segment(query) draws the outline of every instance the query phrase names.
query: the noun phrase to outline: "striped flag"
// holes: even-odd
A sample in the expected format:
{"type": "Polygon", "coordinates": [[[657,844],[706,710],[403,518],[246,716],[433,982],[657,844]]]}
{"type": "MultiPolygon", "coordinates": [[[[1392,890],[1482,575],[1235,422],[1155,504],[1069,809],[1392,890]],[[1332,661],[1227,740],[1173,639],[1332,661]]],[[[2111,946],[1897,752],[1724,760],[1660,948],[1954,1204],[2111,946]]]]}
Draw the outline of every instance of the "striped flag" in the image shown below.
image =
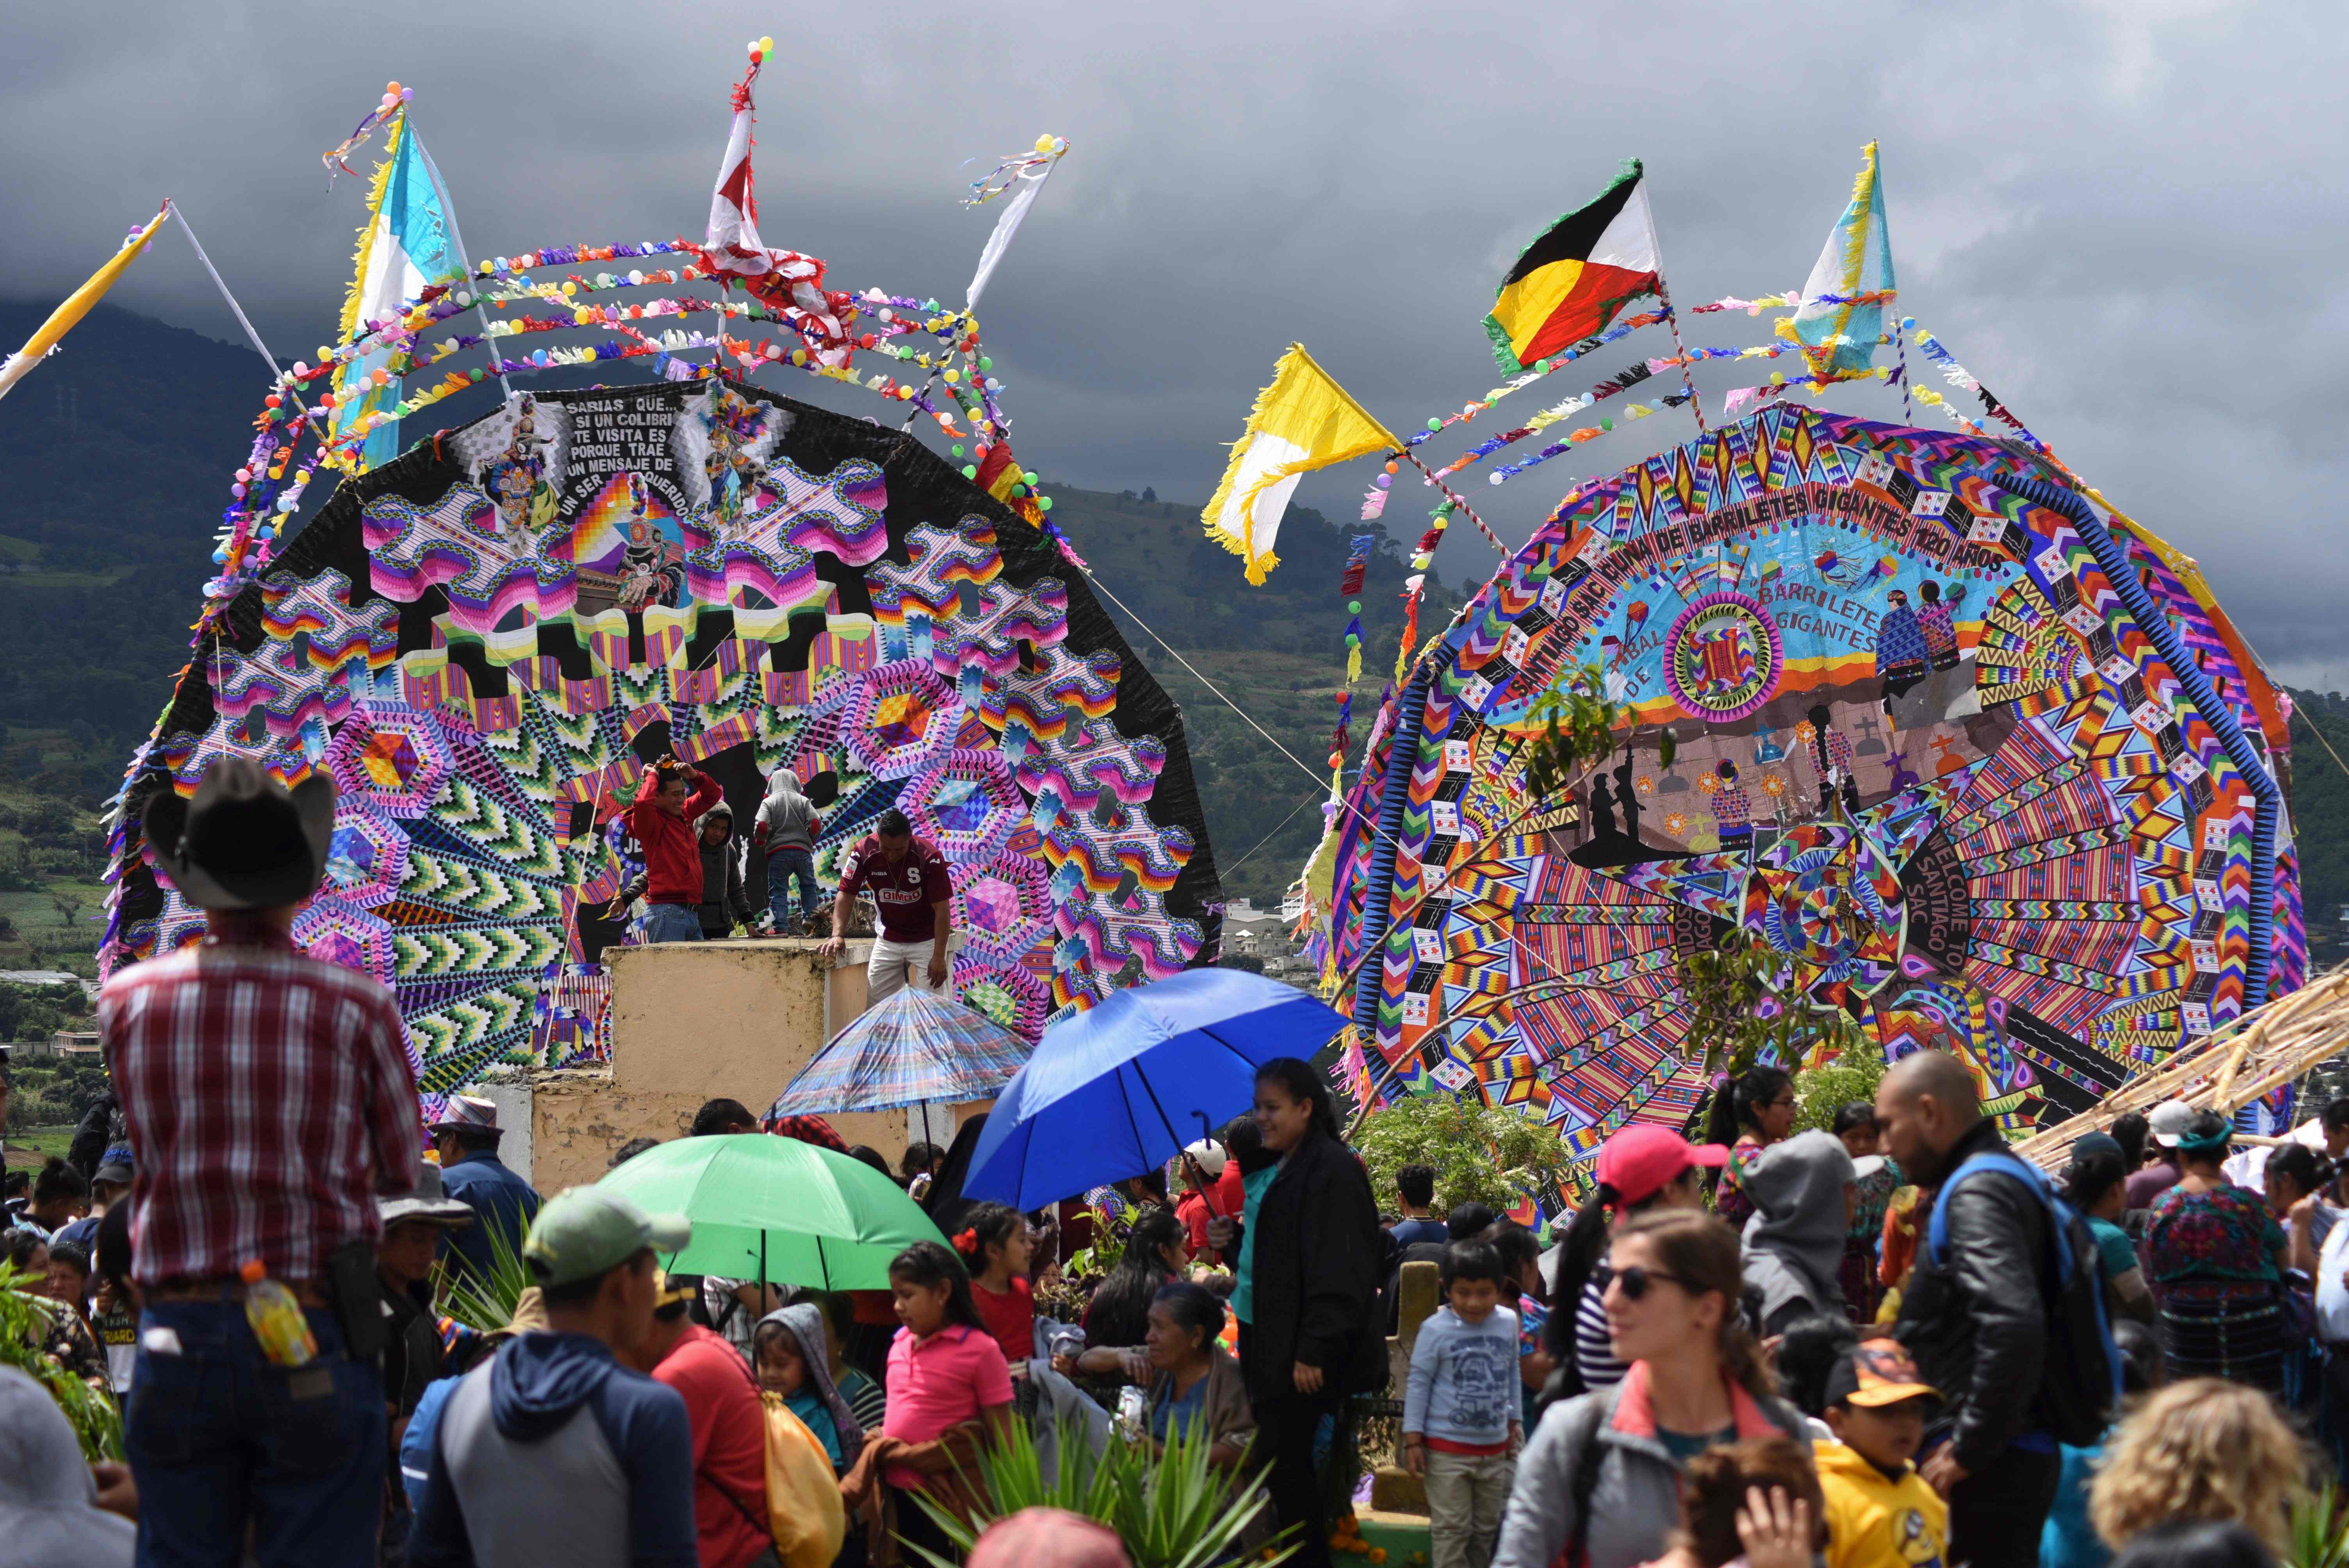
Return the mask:
{"type": "MultiPolygon", "coordinates": [[[[465,275],[466,262],[458,244],[438,173],[404,111],[397,117],[370,193],[368,221],[360,230],[355,278],[343,306],[338,336],[346,344],[367,335],[368,323],[395,322],[432,286],[454,284],[465,275]]],[[[401,380],[389,367],[401,348],[385,346],[344,362],[333,379],[337,400],[331,416],[330,430],[338,437],[368,417],[396,407],[401,397],[401,380]],[[378,370],[388,377],[382,385],[374,384],[378,370]]],[[[386,419],[371,428],[352,471],[361,474],[394,458],[398,452],[398,420],[386,419]]]]}
{"type": "Polygon", "coordinates": [[[1864,166],[1857,177],[1851,200],[1833,228],[1803,292],[1804,301],[1789,320],[1779,323],[1780,335],[1801,345],[1803,356],[1814,380],[1845,380],[1870,374],[1873,353],[1883,334],[1884,299],[1859,300],[1854,296],[1890,294],[1897,289],[1875,141],[1863,148],[1864,166]]]}
{"type": "Polygon", "coordinates": [[[1637,159],[1624,160],[1614,181],[1593,202],[1563,217],[1524,249],[1504,280],[1485,324],[1502,369],[1515,372],[1604,330],[1629,300],[1657,292],[1661,276],[1660,251],[1645,191],[1642,165],[1637,159]]]}

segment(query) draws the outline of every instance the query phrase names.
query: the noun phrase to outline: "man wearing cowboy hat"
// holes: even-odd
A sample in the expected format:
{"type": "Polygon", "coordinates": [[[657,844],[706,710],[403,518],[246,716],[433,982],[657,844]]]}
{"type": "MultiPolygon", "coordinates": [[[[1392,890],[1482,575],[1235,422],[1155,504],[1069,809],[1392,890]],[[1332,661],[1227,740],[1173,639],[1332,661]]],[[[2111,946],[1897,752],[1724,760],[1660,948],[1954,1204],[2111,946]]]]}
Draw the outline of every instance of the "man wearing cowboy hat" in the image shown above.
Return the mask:
{"type": "Polygon", "coordinates": [[[440,1240],[475,1224],[474,1210],[444,1194],[440,1169],[428,1164],[422,1168],[414,1191],[378,1202],[384,1232],[376,1250],[376,1265],[388,1335],[383,1358],[385,1395],[395,1426],[392,1442],[398,1444],[397,1424],[412,1411],[424,1388],[443,1373],[443,1351],[429,1284],[440,1240]]]}
{"type": "Polygon", "coordinates": [[[521,1175],[502,1163],[497,1152],[502,1137],[496,1104],[485,1098],[451,1096],[430,1128],[433,1145],[440,1162],[441,1181],[449,1197],[466,1205],[479,1223],[445,1233],[444,1254],[461,1259],[479,1280],[492,1278],[499,1248],[492,1236],[502,1238],[507,1256],[518,1259],[524,1235],[542,1205],[541,1196],[521,1175]]]}
{"type": "MultiPolygon", "coordinates": [[[[378,1202],[383,1233],[376,1251],[376,1270],[388,1336],[382,1355],[383,1384],[390,1426],[388,1453],[396,1463],[407,1424],[429,1387],[450,1372],[433,1305],[430,1278],[441,1239],[474,1225],[474,1211],[443,1193],[439,1168],[426,1164],[413,1192],[378,1202]]],[[[405,1542],[413,1521],[400,1488],[386,1488],[386,1544],[405,1542]]]]}
{"type": "Polygon", "coordinates": [[[420,1118],[410,1057],[393,996],[376,980],[299,953],[288,932],[322,875],[333,831],[334,783],[321,771],[289,791],[251,759],[228,756],[212,760],[189,802],[164,782],[140,815],[140,835],[158,872],[208,916],[203,940],[119,972],[100,994],[98,1022],[138,1164],[130,1202],[135,1279],[143,1301],[125,1439],[148,1540],[170,1545],[156,1561],[231,1562],[249,1552],[261,1565],[372,1565],[388,1439],[383,1386],[369,1346],[354,1356],[350,1338],[379,1333],[379,1303],[367,1285],[381,1227],[377,1197],[415,1186],[420,1118]],[[273,1362],[246,1320],[243,1273],[251,1265],[289,1290],[304,1309],[316,1353],[293,1365],[273,1362]]]}

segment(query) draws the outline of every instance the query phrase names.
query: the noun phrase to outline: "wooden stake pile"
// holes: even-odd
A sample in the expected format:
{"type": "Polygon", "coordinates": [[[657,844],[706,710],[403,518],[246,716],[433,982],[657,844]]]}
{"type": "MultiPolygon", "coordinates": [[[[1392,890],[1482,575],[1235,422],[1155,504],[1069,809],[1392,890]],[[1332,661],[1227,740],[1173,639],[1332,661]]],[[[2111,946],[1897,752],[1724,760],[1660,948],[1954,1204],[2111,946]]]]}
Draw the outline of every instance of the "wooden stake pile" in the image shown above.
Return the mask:
{"type": "Polygon", "coordinates": [[[2349,1048],[2349,965],[2344,964],[2302,989],[2264,1004],[2197,1044],[2179,1051],[2162,1068],[2121,1086],[2093,1109],[2069,1119],[2013,1146],[2013,1152],[2052,1171],[2067,1164],[2072,1145],[2085,1133],[2106,1130],[2122,1113],[2145,1111],[2171,1098],[2229,1115],[2349,1048]]]}

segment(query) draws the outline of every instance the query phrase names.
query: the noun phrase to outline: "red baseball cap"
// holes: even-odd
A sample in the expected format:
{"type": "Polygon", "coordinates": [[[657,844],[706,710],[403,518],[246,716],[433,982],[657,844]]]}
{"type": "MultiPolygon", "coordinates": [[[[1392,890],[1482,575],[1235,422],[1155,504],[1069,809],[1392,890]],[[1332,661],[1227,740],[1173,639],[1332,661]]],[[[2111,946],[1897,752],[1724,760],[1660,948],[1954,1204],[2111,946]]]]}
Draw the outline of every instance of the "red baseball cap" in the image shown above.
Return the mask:
{"type": "Polygon", "coordinates": [[[1624,1129],[1607,1140],[1597,1156],[1595,1171],[1598,1181],[1612,1188],[1620,1202],[1632,1205],[1654,1195],[1691,1167],[1720,1168],[1727,1163],[1731,1151],[1722,1145],[1693,1145],[1669,1126],[1643,1124],[1624,1129]]]}

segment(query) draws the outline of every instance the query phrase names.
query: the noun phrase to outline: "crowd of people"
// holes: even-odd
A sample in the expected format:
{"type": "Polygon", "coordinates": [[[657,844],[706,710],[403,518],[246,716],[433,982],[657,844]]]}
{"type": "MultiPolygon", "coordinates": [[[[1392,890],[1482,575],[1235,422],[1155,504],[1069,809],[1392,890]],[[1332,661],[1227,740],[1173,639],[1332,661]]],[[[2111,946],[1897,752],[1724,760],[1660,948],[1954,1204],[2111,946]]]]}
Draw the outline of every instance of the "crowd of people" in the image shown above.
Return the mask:
{"type": "MultiPolygon", "coordinates": [[[[82,1466],[67,1418],[33,1379],[0,1369],[0,1557],[38,1564],[656,1564],[669,1568],[874,1568],[965,1555],[949,1521],[979,1510],[981,1449],[1024,1428],[1038,1443],[1198,1444],[1234,1497],[1232,1556],[1280,1542],[1309,1568],[1328,1562],[1370,1398],[1400,1408],[1392,1464],[1423,1485],[1434,1568],[1797,1568],[2272,1563],[2345,1423],[2323,1343],[2349,1340],[2349,1239],[2333,1161],[2349,1149],[2349,1101],[2323,1112],[2326,1147],[2242,1150],[2224,1119],[2170,1104],[2080,1140],[2058,1182],[2013,1157],[1964,1061],[1929,1050],[1895,1064],[1872,1100],[1804,1117],[1786,1073],[1762,1066],[1723,1087],[1716,1140],[1634,1125],[1600,1145],[1587,1201],[1539,1234],[1537,1212],[1436,1203],[1450,1171],[1405,1165],[1381,1194],[1344,1140],[1325,1077],[1294,1058],[1262,1066],[1250,1109],[1164,1168],[1028,1214],[960,1191],[978,1123],[891,1161],[809,1117],[762,1118],[731,1099],[705,1104],[684,1136],[773,1134],[824,1143],[899,1181],[942,1236],[895,1255],[882,1291],[664,1274],[691,1229],[597,1184],[543,1198],[501,1160],[497,1105],[451,1095],[427,1121],[389,994],[295,949],[286,932],[328,854],[332,785],[282,786],[233,758],[145,814],[152,852],[209,921],[202,942],[118,975],[98,1006],[112,1090],[79,1157],[50,1161],[9,1202],[6,1260],[53,1303],[40,1351],[124,1400],[127,1465],[82,1466]],[[517,1258],[532,1283],[496,1327],[458,1323],[444,1292],[487,1285],[517,1258]],[[1403,1320],[1416,1264],[1434,1264],[1440,1304],[1423,1322],[1403,1320]],[[1407,1374],[1391,1375],[1390,1335],[1410,1339],[1407,1374]]],[[[897,907],[936,913],[917,851],[882,846],[897,907]]],[[[941,924],[895,944],[902,976],[945,961],[941,924]]],[[[1010,1521],[981,1541],[971,1561],[1002,1561],[1009,1542],[1076,1523],[1010,1521]]],[[[679,823],[700,781],[688,769],[645,798],[679,823]]],[[[770,836],[806,824],[786,790],[761,810],[770,836]]]]}

